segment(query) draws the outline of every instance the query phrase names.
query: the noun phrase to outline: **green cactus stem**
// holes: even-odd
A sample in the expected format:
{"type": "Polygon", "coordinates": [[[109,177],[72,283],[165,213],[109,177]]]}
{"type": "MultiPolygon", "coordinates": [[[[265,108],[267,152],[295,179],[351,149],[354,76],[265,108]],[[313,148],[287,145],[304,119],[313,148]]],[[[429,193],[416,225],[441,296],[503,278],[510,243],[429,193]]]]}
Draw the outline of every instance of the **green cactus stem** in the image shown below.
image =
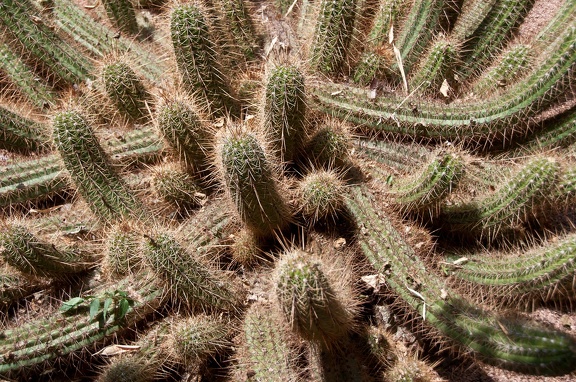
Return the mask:
{"type": "Polygon", "coordinates": [[[557,97],[563,95],[569,84],[576,60],[576,25],[572,23],[564,29],[562,33],[552,44],[555,48],[531,74],[493,99],[480,102],[451,105],[440,105],[424,102],[413,105],[404,105],[403,100],[389,97],[372,100],[368,98],[363,90],[344,85],[333,85],[322,81],[311,88],[314,108],[329,114],[363,126],[367,130],[390,133],[415,138],[430,138],[448,140],[462,140],[470,144],[493,144],[513,135],[520,134],[527,125],[527,118],[534,115],[552,102],[557,97]]]}
{"type": "Polygon", "coordinates": [[[237,115],[239,111],[232,95],[228,81],[218,65],[219,61],[216,55],[213,41],[206,17],[200,8],[191,4],[187,4],[176,7],[172,10],[170,24],[172,43],[180,75],[187,90],[192,93],[200,106],[206,110],[208,114],[223,115],[237,115]]]}
{"type": "MultiPolygon", "coordinates": [[[[423,52],[432,40],[436,31],[440,29],[440,19],[446,1],[440,0],[416,0],[413,4],[411,9],[395,43],[399,50],[401,55],[404,72],[408,75],[420,57],[423,52]]],[[[393,66],[397,69],[397,63],[393,66]]]]}
{"type": "Polygon", "coordinates": [[[232,342],[229,339],[230,329],[223,319],[205,315],[196,315],[180,321],[173,328],[169,336],[170,348],[174,358],[191,368],[192,365],[205,363],[209,358],[213,357],[229,348],[232,342]]]}
{"type": "Polygon", "coordinates": [[[516,226],[520,222],[533,215],[536,210],[543,207],[547,202],[551,191],[555,188],[559,165],[553,160],[546,158],[535,158],[530,162],[507,183],[501,186],[498,190],[488,197],[467,204],[450,206],[443,209],[441,219],[452,232],[457,231],[462,233],[481,236],[491,240],[516,226]]]}
{"type": "Polygon", "coordinates": [[[109,19],[118,29],[127,34],[134,35],[138,33],[138,25],[136,20],[136,16],[134,8],[130,0],[101,0],[104,6],[109,19]]]}
{"type": "Polygon", "coordinates": [[[472,91],[475,95],[486,96],[490,95],[499,88],[507,86],[514,83],[521,76],[526,73],[531,63],[531,50],[527,45],[517,44],[507,50],[495,67],[483,73],[473,87],[472,91]]]}
{"type": "Polygon", "coordinates": [[[505,254],[480,254],[472,256],[466,256],[469,261],[453,266],[449,260],[446,270],[455,279],[455,283],[462,287],[471,291],[473,296],[480,300],[498,304],[521,306],[532,310],[542,303],[553,302],[561,304],[572,301],[574,297],[574,276],[576,265],[576,236],[571,234],[557,241],[548,241],[537,247],[523,253],[505,254]]]}
{"type": "Polygon", "coordinates": [[[273,234],[286,228],[290,220],[290,213],[287,205],[281,195],[273,173],[272,166],[268,160],[263,149],[255,136],[238,128],[234,130],[227,130],[219,142],[220,170],[222,179],[241,219],[257,236],[272,236],[273,234]]]}
{"type": "Polygon", "coordinates": [[[206,201],[206,194],[202,192],[202,188],[188,173],[181,170],[176,166],[172,166],[168,165],[155,168],[153,178],[151,184],[155,195],[165,202],[169,205],[177,207],[179,211],[187,211],[201,206],[206,201]]]}
{"type": "Polygon", "coordinates": [[[47,131],[43,124],[24,117],[15,112],[8,109],[0,105],[0,125],[2,130],[0,134],[0,148],[15,151],[26,152],[36,152],[48,146],[48,142],[47,131]]]}
{"type": "Polygon", "coordinates": [[[417,69],[409,80],[410,87],[419,94],[424,95],[437,96],[440,92],[441,87],[446,80],[448,84],[453,83],[453,72],[456,68],[459,54],[459,49],[458,45],[451,41],[444,38],[440,38],[432,42],[428,52],[417,69]]]}
{"type": "Polygon", "coordinates": [[[401,297],[404,303],[425,322],[435,328],[442,337],[447,337],[461,346],[464,352],[471,351],[485,361],[518,371],[545,374],[553,374],[566,372],[574,368],[574,360],[576,356],[574,340],[559,332],[537,327],[530,323],[493,316],[486,312],[476,309],[427,269],[411,247],[407,244],[375,203],[366,190],[360,187],[354,187],[346,204],[364,234],[357,236],[358,244],[367,259],[377,271],[386,273],[386,284],[392,293],[401,297]],[[421,285],[418,280],[425,280],[421,285]]]}
{"type": "Polygon", "coordinates": [[[222,244],[227,237],[230,227],[230,220],[225,212],[215,206],[212,206],[192,218],[195,222],[189,228],[195,237],[187,239],[192,242],[188,250],[185,241],[179,242],[172,234],[166,233],[146,237],[143,251],[146,262],[151,270],[165,283],[173,298],[193,308],[201,310],[227,310],[234,311],[238,309],[238,293],[232,287],[224,275],[212,269],[200,261],[200,247],[212,248],[222,244]]]}
{"type": "Polygon", "coordinates": [[[451,32],[452,37],[459,41],[465,41],[473,36],[474,32],[476,32],[480,25],[491,11],[497,0],[473,0],[467,2],[462,7],[461,13],[458,17],[454,26],[451,32]]]}
{"type": "Polygon", "coordinates": [[[298,250],[294,250],[283,255],[276,268],[275,285],[277,299],[285,318],[293,330],[303,338],[312,342],[324,348],[333,348],[351,330],[354,318],[351,311],[339,297],[334,285],[330,282],[323,269],[323,264],[317,259],[312,258],[310,254],[298,250]]]}
{"type": "Polygon", "coordinates": [[[354,148],[361,157],[367,159],[377,162],[391,168],[396,171],[407,173],[413,169],[421,166],[430,161],[433,157],[431,150],[424,146],[412,144],[404,144],[391,141],[380,141],[364,139],[353,140],[354,148]]]}
{"type": "Polygon", "coordinates": [[[464,164],[461,158],[454,153],[448,153],[438,156],[425,168],[416,175],[396,183],[392,187],[388,193],[393,199],[393,203],[397,205],[402,211],[426,212],[433,216],[437,214],[439,210],[441,201],[448,196],[451,192],[458,184],[464,173],[464,164]]]}
{"type": "Polygon", "coordinates": [[[141,255],[142,236],[129,223],[124,222],[113,226],[105,241],[103,262],[102,268],[106,276],[110,279],[132,275],[136,275],[143,267],[143,259],[141,255]]]}
{"type": "Polygon", "coordinates": [[[302,146],[306,138],[306,107],[304,78],[301,72],[294,66],[277,66],[271,70],[267,80],[263,113],[264,117],[263,128],[270,137],[273,147],[282,162],[293,162],[298,151],[302,146]]]}
{"type": "Polygon", "coordinates": [[[163,61],[151,51],[143,48],[130,37],[118,36],[116,32],[104,25],[97,22],[87,14],[85,10],[68,0],[54,0],[54,12],[56,25],[78,43],[88,50],[95,56],[99,58],[113,53],[126,55],[128,61],[138,63],[135,66],[139,74],[144,75],[148,81],[155,82],[165,74],[166,69],[163,61]]]}
{"type": "Polygon", "coordinates": [[[573,144],[576,140],[576,110],[572,110],[553,120],[547,122],[544,128],[536,131],[522,149],[529,152],[540,152],[543,150],[547,150],[562,147],[567,147],[573,144]]]}
{"type": "Polygon", "coordinates": [[[339,214],[343,209],[343,196],[345,188],[343,183],[339,176],[333,171],[320,170],[309,173],[301,180],[298,187],[299,202],[299,210],[302,216],[309,226],[312,226],[319,222],[336,221],[339,214]]]}
{"type": "Polygon", "coordinates": [[[57,245],[42,240],[37,237],[25,227],[18,224],[14,224],[4,229],[0,234],[0,253],[6,262],[23,273],[30,275],[65,280],[71,276],[88,270],[94,266],[94,260],[91,255],[77,246],[67,246],[57,245]]]}
{"type": "Polygon", "coordinates": [[[157,121],[158,128],[170,147],[175,151],[180,160],[191,173],[201,177],[206,177],[209,173],[209,147],[213,139],[213,133],[187,103],[183,100],[168,101],[159,109],[157,121]]]}
{"type": "Polygon", "coordinates": [[[144,217],[143,208],[129,189],[110,164],[108,157],[100,145],[92,130],[82,115],[75,111],[66,111],[58,113],[53,121],[54,133],[54,142],[74,183],[82,196],[87,202],[94,213],[100,220],[115,220],[131,216],[144,217]]]}
{"type": "MultiPolygon", "coordinates": [[[[319,168],[332,169],[346,169],[351,166],[350,155],[350,137],[345,128],[336,121],[332,120],[327,123],[314,133],[306,145],[304,150],[307,154],[306,159],[319,168]]],[[[304,167],[311,163],[302,163],[304,167]]]]}
{"type": "Polygon", "coordinates": [[[16,49],[21,50],[23,54],[31,57],[38,64],[55,76],[55,82],[62,81],[68,84],[76,84],[85,80],[88,76],[90,66],[87,59],[80,52],[64,41],[51,29],[43,22],[41,17],[33,18],[29,15],[36,15],[33,6],[29,0],[5,0],[0,5],[0,27],[16,49]],[[39,18],[40,22],[34,22],[39,18]]]}
{"type": "Polygon", "coordinates": [[[497,53],[504,45],[514,29],[521,21],[533,5],[534,0],[505,0],[503,1],[498,1],[493,5],[483,21],[473,33],[465,40],[462,48],[462,52],[469,52],[462,57],[462,67],[458,68],[459,77],[463,80],[475,75],[486,67],[497,53]]]}
{"type": "Polygon", "coordinates": [[[38,81],[38,77],[31,67],[24,62],[9,46],[0,41],[0,71],[4,72],[22,94],[36,106],[41,109],[47,108],[56,104],[56,96],[50,87],[41,81],[38,81]]]}
{"type": "MultiPolygon", "coordinates": [[[[246,313],[243,326],[247,353],[246,368],[254,372],[253,379],[258,381],[265,382],[278,382],[282,381],[295,382],[300,380],[299,374],[295,369],[297,354],[289,345],[285,337],[285,332],[279,329],[278,319],[270,311],[270,307],[262,304],[254,304],[246,313]]],[[[243,377],[249,373],[247,369],[244,373],[243,377]]]]}
{"type": "Polygon", "coordinates": [[[120,61],[106,64],[102,70],[102,80],[106,93],[113,102],[121,114],[132,121],[136,121],[143,120],[149,112],[151,107],[152,99],[142,82],[127,63],[120,61]]]}
{"type": "Polygon", "coordinates": [[[386,65],[391,66],[390,58],[392,47],[388,45],[390,29],[396,26],[402,0],[381,0],[371,28],[367,38],[365,49],[355,70],[353,79],[355,83],[366,86],[371,83],[374,78],[379,78],[383,75],[386,65]]]}
{"type": "Polygon", "coordinates": [[[258,44],[253,21],[244,0],[216,0],[219,4],[222,17],[222,23],[226,25],[236,49],[239,49],[245,60],[250,61],[255,59],[258,51],[258,44]]]}
{"type": "Polygon", "coordinates": [[[101,286],[92,293],[96,296],[114,295],[114,291],[125,291],[133,303],[128,309],[122,319],[116,318],[118,307],[112,304],[108,307],[104,325],[96,318],[91,318],[87,311],[79,309],[72,314],[67,316],[59,312],[53,312],[14,327],[3,330],[0,342],[1,355],[0,362],[0,375],[9,378],[23,378],[27,376],[37,376],[43,371],[54,367],[56,360],[64,361],[73,354],[77,355],[85,349],[90,349],[95,352],[98,346],[111,341],[114,335],[142,320],[165,302],[164,290],[158,288],[152,279],[144,277],[136,278],[128,277],[110,285],[101,286]]]}
{"type": "MultiPolygon", "coordinates": [[[[72,187],[63,163],[58,155],[48,155],[41,158],[20,162],[0,168],[0,207],[4,207],[38,201],[63,194],[72,187]]],[[[159,139],[150,128],[129,132],[121,139],[108,141],[107,150],[114,164],[129,166],[139,163],[150,163],[156,161],[161,155],[163,147],[159,139]]]]}
{"type": "Polygon", "coordinates": [[[337,75],[342,68],[345,62],[348,47],[353,31],[355,18],[356,4],[356,0],[322,0],[320,4],[320,12],[316,24],[314,38],[310,51],[311,68],[327,75],[337,75]]]}

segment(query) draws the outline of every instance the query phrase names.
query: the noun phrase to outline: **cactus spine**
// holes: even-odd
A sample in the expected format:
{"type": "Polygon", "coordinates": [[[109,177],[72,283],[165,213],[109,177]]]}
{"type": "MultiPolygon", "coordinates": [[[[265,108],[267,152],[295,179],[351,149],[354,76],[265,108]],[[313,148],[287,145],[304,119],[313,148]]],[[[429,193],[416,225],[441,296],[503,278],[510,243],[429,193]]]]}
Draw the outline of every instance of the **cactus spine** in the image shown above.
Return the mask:
{"type": "Polygon", "coordinates": [[[148,112],[148,106],[151,102],[151,97],[142,82],[126,62],[113,62],[104,66],[102,70],[102,80],[107,94],[116,106],[120,113],[130,120],[135,121],[141,120],[148,112]]]}
{"type": "Polygon", "coordinates": [[[103,0],[103,4],[106,10],[108,17],[115,26],[123,32],[129,34],[133,35],[138,33],[138,25],[136,19],[136,15],[132,4],[130,0],[103,0]]]}

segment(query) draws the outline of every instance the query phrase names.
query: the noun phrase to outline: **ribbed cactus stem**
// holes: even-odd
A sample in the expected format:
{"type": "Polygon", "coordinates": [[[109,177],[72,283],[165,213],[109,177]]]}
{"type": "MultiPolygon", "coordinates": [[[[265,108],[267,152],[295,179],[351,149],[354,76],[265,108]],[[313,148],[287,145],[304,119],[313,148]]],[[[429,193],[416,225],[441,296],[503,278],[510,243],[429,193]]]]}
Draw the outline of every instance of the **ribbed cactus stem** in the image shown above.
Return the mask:
{"type": "Polygon", "coordinates": [[[401,1],[399,0],[380,0],[373,23],[367,38],[365,49],[355,70],[353,79],[355,83],[362,85],[368,85],[374,78],[378,78],[382,76],[386,64],[391,65],[392,54],[392,47],[388,43],[389,41],[390,29],[394,27],[396,23],[401,1]]]}
{"type": "Polygon", "coordinates": [[[252,19],[244,0],[217,0],[220,5],[223,22],[227,27],[230,32],[234,45],[240,50],[245,60],[249,61],[255,59],[257,54],[258,44],[256,37],[256,33],[252,19]]]}
{"type": "Polygon", "coordinates": [[[170,348],[174,358],[185,364],[190,368],[192,365],[206,362],[208,358],[213,357],[227,348],[232,344],[229,338],[230,329],[223,319],[205,315],[197,315],[188,318],[177,323],[173,328],[169,336],[170,348]]]}
{"type": "Polygon", "coordinates": [[[264,129],[269,136],[273,146],[282,162],[290,162],[294,161],[296,154],[301,148],[306,137],[306,107],[304,78],[301,72],[294,66],[277,66],[271,70],[267,81],[264,105],[264,129]]]}
{"type": "Polygon", "coordinates": [[[476,95],[485,96],[489,95],[497,89],[501,87],[509,86],[514,83],[517,79],[528,71],[531,61],[531,50],[528,45],[517,44],[505,52],[499,61],[496,66],[482,74],[477,82],[473,85],[472,92],[476,95]]]}
{"type": "Polygon", "coordinates": [[[299,250],[295,250],[284,254],[276,268],[275,285],[277,299],[285,318],[295,332],[304,338],[313,342],[325,348],[330,348],[345,336],[352,327],[353,317],[351,313],[347,308],[344,301],[340,301],[336,292],[336,285],[332,285],[324,270],[321,261],[315,259],[308,253],[299,250]]]}
{"type": "Polygon", "coordinates": [[[8,109],[0,105],[0,148],[10,150],[24,152],[34,152],[39,150],[48,146],[48,140],[46,128],[43,124],[24,117],[15,112],[8,109]]]}
{"type": "Polygon", "coordinates": [[[224,115],[228,113],[232,115],[238,114],[237,105],[232,96],[230,87],[227,79],[219,66],[219,61],[216,55],[212,32],[209,27],[207,18],[202,10],[195,5],[187,4],[176,7],[172,10],[170,24],[172,43],[179,71],[185,86],[195,97],[197,101],[209,114],[224,115]]]}
{"type": "MultiPolygon", "coordinates": [[[[350,165],[350,138],[345,129],[338,125],[337,121],[331,121],[319,129],[310,139],[306,145],[305,150],[307,154],[307,160],[318,167],[328,169],[347,169],[350,165]]],[[[302,163],[303,166],[309,165],[309,163],[302,163]]]]}
{"type": "Polygon", "coordinates": [[[223,244],[229,230],[230,220],[225,212],[213,206],[199,217],[195,216],[195,223],[189,227],[195,235],[192,241],[191,250],[187,250],[184,242],[178,241],[174,235],[167,232],[161,232],[156,235],[146,237],[144,245],[144,256],[149,268],[165,283],[173,298],[194,308],[202,310],[228,310],[233,311],[237,309],[238,296],[223,274],[200,261],[200,247],[213,248],[223,244]]]}
{"type": "Polygon", "coordinates": [[[220,168],[222,179],[242,221],[256,234],[262,236],[271,236],[274,232],[283,230],[288,225],[290,218],[288,207],[281,195],[274,175],[272,166],[267,158],[261,145],[253,134],[238,130],[229,130],[222,136],[219,144],[220,168]]]}
{"type": "Polygon", "coordinates": [[[551,191],[555,189],[558,172],[558,165],[554,160],[547,158],[536,158],[530,162],[507,183],[491,195],[483,199],[468,204],[446,207],[443,211],[443,220],[449,229],[468,234],[477,234],[490,240],[510,229],[514,228],[516,224],[526,219],[534,213],[538,208],[542,208],[547,202],[551,191]]]}
{"type": "Polygon", "coordinates": [[[56,96],[50,87],[46,84],[38,80],[38,77],[31,67],[18,56],[9,46],[0,41],[0,69],[6,73],[11,82],[13,82],[21,93],[26,97],[38,108],[43,109],[51,106],[56,103],[56,96]]]}
{"type": "Polygon", "coordinates": [[[209,153],[209,147],[214,135],[193,109],[183,100],[168,101],[159,109],[157,126],[170,147],[174,150],[184,165],[193,173],[200,176],[206,176],[209,165],[208,157],[209,153]]]}
{"type": "Polygon", "coordinates": [[[154,169],[154,175],[152,181],[152,185],[155,195],[168,204],[177,207],[181,212],[201,206],[206,199],[206,194],[202,193],[202,189],[195,179],[185,172],[174,166],[162,166],[154,169]]]}
{"type": "Polygon", "coordinates": [[[343,207],[344,184],[338,175],[333,171],[320,170],[312,172],[305,176],[300,182],[298,187],[299,201],[299,209],[304,219],[312,226],[318,222],[325,222],[331,219],[336,220],[343,207]]]}
{"type": "Polygon", "coordinates": [[[55,77],[56,82],[60,80],[68,84],[80,83],[87,78],[89,71],[89,65],[87,60],[81,53],[65,42],[47,25],[41,22],[35,22],[31,15],[36,14],[30,0],[5,0],[0,5],[0,29],[4,30],[13,46],[27,55],[39,65],[45,68],[55,77]]]}
{"type": "Polygon", "coordinates": [[[58,246],[40,239],[24,226],[18,224],[14,224],[4,230],[0,234],[0,252],[6,262],[22,272],[34,276],[47,277],[57,279],[65,279],[75,274],[86,271],[94,265],[94,261],[91,254],[87,253],[80,248],[62,246],[58,246]]]}
{"type": "Polygon", "coordinates": [[[451,153],[447,153],[437,157],[425,168],[416,175],[403,180],[392,186],[389,195],[393,198],[393,202],[403,211],[428,212],[433,215],[437,213],[440,207],[440,203],[458,184],[464,173],[464,164],[462,160],[458,155],[451,153]]]}
{"type": "MultiPolygon", "coordinates": [[[[283,334],[285,334],[283,330],[279,330],[278,324],[275,320],[274,315],[269,312],[270,307],[261,304],[257,304],[249,308],[245,316],[243,328],[246,341],[247,355],[247,366],[254,372],[254,376],[258,381],[267,382],[277,382],[281,381],[294,382],[300,380],[297,372],[295,368],[295,363],[297,354],[289,345],[283,334]]],[[[247,374],[248,370],[245,370],[243,377],[247,374]]]]}
{"type": "Polygon", "coordinates": [[[311,61],[311,67],[320,72],[329,75],[337,75],[344,65],[350,40],[352,36],[355,18],[356,4],[356,0],[322,0],[320,4],[320,12],[316,24],[315,34],[310,53],[311,61]]]}
{"type": "Polygon", "coordinates": [[[386,273],[386,283],[392,292],[400,296],[405,303],[421,318],[436,329],[441,335],[449,338],[466,350],[472,351],[485,361],[508,368],[525,372],[546,373],[559,373],[570,368],[576,357],[574,340],[556,331],[541,328],[526,323],[494,316],[471,305],[426,268],[424,264],[394,228],[365,189],[358,187],[351,189],[351,195],[346,204],[351,213],[363,228],[363,234],[358,236],[358,243],[365,256],[375,269],[386,273]],[[420,285],[415,285],[416,280],[426,280],[420,285]]]}
{"type": "Polygon", "coordinates": [[[100,145],[94,133],[82,115],[75,111],[65,111],[57,114],[53,121],[54,130],[53,134],[55,144],[73,181],[81,195],[88,203],[91,209],[100,220],[115,220],[130,216],[143,217],[143,208],[129,189],[110,164],[108,157],[100,145]]]}
{"type": "Polygon", "coordinates": [[[149,113],[151,101],[151,97],[141,80],[130,66],[126,62],[117,61],[105,65],[102,70],[102,80],[106,92],[121,114],[132,121],[137,121],[142,119],[149,113]]]}
{"type": "Polygon", "coordinates": [[[136,16],[134,8],[130,0],[101,0],[104,6],[109,19],[118,29],[125,33],[133,35],[138,33],[138,25],[136,20],[136,16]]]}
{"type": "Polygon", "coordinates": [[[465,255],[469,260],[461,264],[447,267],[446,271],[453,275],[457,283],[469,290],[480,300],[485,300],[499,304],[517,305],[533,309],[541,303],[572,300],[574,295],[574,277],[576,266],[576,237],[573,233],[556,242],[548,241],[537,247],[523,253],[505,254],[479,254],[475,256],[465,255]]]}
{"type": "Polygon", "coordinates": [[[453,42],[444,38],[440,38],[432,43],[427,54],[421,62],[420,66],[409,80],[410,88],[420,94],[438,96],[441,88],[445,80],[448,84],[453,83],[453,74],[458,60],[459,52],[458,46],[453,42]]]}
{"type": "Polygon", "coordinates": [[[57,312],[27,322],[18,326],[4,330],[0,344],[1,355],[0,362],[0,374],[4,377],[14,377],[37,376],[44,370],[53,366],[55,361],[64,359],[85,349],[94,349],[98,345],[111,340],[114,334],[138,322],[159,307],[164,303],[164,291],[155,286],[154,280],[147,278],[125,278],[112,285],[103,286],[92,292],[97,296],[111,294],[116,290],[125,291],[134,302],[121,320],[116,318],[116,307],[113,303],[108,309],[105,325],[101,325],[97,319],[93,319],[84,311],[67,316],[57,312]]]}

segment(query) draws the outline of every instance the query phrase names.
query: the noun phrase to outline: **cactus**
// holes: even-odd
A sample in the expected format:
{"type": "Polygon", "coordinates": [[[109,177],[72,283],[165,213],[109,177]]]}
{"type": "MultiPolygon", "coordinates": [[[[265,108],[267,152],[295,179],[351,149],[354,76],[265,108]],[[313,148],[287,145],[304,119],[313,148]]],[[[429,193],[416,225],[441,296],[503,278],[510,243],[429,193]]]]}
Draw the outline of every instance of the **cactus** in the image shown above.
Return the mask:
{"type": "Polygon", "coordinates": [[[79,248],[70,247],[58,248],[54,244],[43,241],[38,238],[25,227],[21,225],[12,225],[4,230],[0,235],[0,246],[2,249],[1,254],[6,262],[23,273],[35,276],[55,278],[56,279],[65,279],[75,274],[86,271],[94,265],[94,260],[79,248]]]}
{"type": "Polygon", "coordinates": [[[119,0],[115,1],[109,0],[103,0],[103,4],[109,19],[118,29],[125,33],[133,35],[138,33],[138,25],[136,19],[136,15],[132,4],[130,0],[119,0]]]}
{"type": "Polygon", "coordinates": [[[47,145],[48,140],[46,134],[45,128],[43,124],[24,117],[0,105],[0,126],[2,126],[2,133],[0,139],[0,148],[12,150],[17,150],[23,152],[31,152],[38,151],[47,145]]]}
{"type": "Polygon", "coordinates": [[[414,251],[401,237],[386,217],[377,214],[378,209],[361,187],[352,188],[351,194],[346,203],[351,213],[361,223],[367,235],[359,236],[358,240],[364,254],[373,267],[379,271],[385,272],[388,266],[393,270],[387,274],[387,285],[426,322],[436,328],[439,333],[475,353],[489,363],[495,363],[512,369],[542,373],[551,372],[560,372],[576,355],[573,350],[574,340],[559,333],[512,320],[491,316],[487,313],[477,309],[444,284],[441,280],[428,272],[423,262],[415,255],[414,251]],[[426,280],[425,285],[418,285],[418,280],[426,280]]]}
{"type": "Polygon", "coordinates": [[[399,206],[402,211],[413,211],[428,212],[432,215],[436,214],[440,208],[440,203],[457,185],[464,172],[464,166],[462,160],[458,155],[451,153],[439,156],[428,165],[421,173],[409,180],[401,181],[393,185],[392,189],[388,193],[394,199],[393,203],[399,206]]]}
{"type": "Polygon", "coordinates": [[[58,114],[54,119],[54,141],[69,173],[82,195],[88,202],[94,213],[100,218],[106,220],[115,220],[132,213],[143,218],[142,208],[135,197],[110,165],[107,157],[90,127],[79,113],[75,111],[66,111],[58,114]]]}
{"type": "Polygon", "coordinates": [[[443,220],[451,231],[457,231],[484,236],[491,240],[496,235],[501,234],[505,231],[511,229],[521,221],[527,218],[530,212],[544,207],[548,201],[549,193],[555,188],[558,166],[555,161],[545,158],[536,158],[525,166],[508,184],[502,186],[497,192],[483,200],[464,205],[457,205],[446,207],[443,211],[443,220]]]}
{"type": "Polygon", "coordinates": [[[237,128],[236,130],[226,131],[220,140],[219,147],[221,177],[241,219],[256,235],[265,236],[270,236],[276,231],[280,231],[287,226],[291,218],[288,207],[281,195],[273,175],[273,169],[256,137],[237,128]]]}
{"type": "Polygon", "coordinates": [[[299,380],[299,376],[295,368],[296,354],[283,337],[283,332],[278,330],[278,325],[268,311],[265,305],[259,304],[253,306],[247,311],[243,326],[246,343],[247,353],[246,367],[254,373],[251,376],[247,370],[243,372],[243,377],[255,377],[256,380],[274,382],[285,381],[294,382],[299,380]]]}
{"type": "Polygon", "coordinates": [[[338,0],[334,1],[322,0],[320,4],[320,10],[310,54],[311,58],[311,67],[320,72],[329,75],[335,75],[341,70],[345,62],[348,47],[354,26],[356,5],[356,0],[338,0]]]}
{"type": "Polygon", "coordinates": [[[200,261],[197,252],[199,247],[204,246],[210,247],[222,242],[225,237],[228,219],[225,212],[212,208],[205,212],[204,220],[197,223],[194,228],[198,232],[197,237],[193,240],[196,254],[188,252],[185,245],[176,240],[174,236],[165,232],[161,232],[156,235],[146,237],[143,251],[146,262],[152,271],[165,283],[175,299],[187,304],[193,308],[206,310],[221,309],[233,311],[237,309],[236,305],[238,296],[231,285],[227,284],[226,279],[220,274],[212,270],[200,261]],[[204,228],[205,232],[199,231],[204,228]]]}
{"type": "Polygon", "coordinates": [[[343,301],[339,299],[337,286],[332,284],[324,272],[322,263],[316,259],[310,258],[310,254],[300,251],[293,251],[285,254],[277,266],[275,279],[277,299],[284,315],[293,330],[304,338],[326,348],[331,348],[352,329],[354,318],[347,301],[343,301]]]}
{"type": "MultiPolygon", "coordinates": [[[[244,0],[187,1],[129,0],[89,4],[70,0],[0,0],[0,127],[0,324],[0,380],[221,380],[273,381],[436,380],[429,358],[448,366],[464,363],[489,374],[486,363],[528,374],[574,374],[576,341],[556,313],[574,305],[574,207],[576,199],[574,112],[576,45],[576,1],[490,0],[345,0],[248,2],[244,0]],[[394,321],[385,323],[415,335],[406,353],[395,349],[395,339],[378,344],[368,328],[382,318],[382,303],[388,304],[394,321]],[[112,5],[129,16],[105,17],[112,5]],[[554,311],[549,316],[530,311],[541,305],[554,311]],[[411,349],[422,351],[417,362],[411,349]]],[[[527,381],[549,381],[545,376],[522,376],[527,381]]]]}
{"type": "Polygon", "coordinates": [[[208,127],[203,123],[198,115],[188,105],[184,99],[181,100],[177,99],[173,101],[167,101],[160,109],[158,116],[158,127],[170,147],[174,149],[180,159],[191,172],[202,177],[206,176],[209,164],[208,160],[209,152],[208,147],[212,138],[212,134],[208,127]]]}
{"type": "Polygon", "coordinates": [[[31,57],[39,66],[44,67],[53,75],[56,82],[61,81],[70,84],[80,83],[88,77],[89,65],[86,58],[78,51],[69,46],[56,35],[53,30],[43,23],[41,17],[39,23],[32,16],[39,18],[35,14],[31,0],[6,0],[0,6],[0,28],[9,36],[9,40],[12,40],[15,47],[31,57]]]}
{"type": "Polygon", "coordinates": [[[120,62],[112,62],[105,65],[102,70],[102,80],[106,92],[122,115],[126,116],[129,120],[136,121],[143,119],[148,112],[151,97],[141,81],[127,63],[119,61],[120,62]]]}
{"type": "Polygon", "coordinates": [[[522,253],[505,256],[490,255],[484,254],[468,258],[467,262],[458,266],[448,265],[447,272],[453,273],[457,283],[461,283],[465,289],[470,288],[479,299],[487,300],[496,304],[514,305],[527,307],[533,309],[541,303],[551,301],[568,301],[572,299],[576,244],[574,236],[570,235],[556,242],[549,241],[538,247],[522,253]]]}
{"type": "Polygon", "coordinates": [[[194,5],[182,5],[172,10],[170,27],[173,47],[179,71],[186,89],[195,96],[197,101],[207,112],[222,115],[228,113],[232,115],[238,114],[237,106],[234,101],[228,81],[219,67],[214,45],[206,17],[201,9],[194,5]]]}
{"type": "Polygon", "coordinates": [[[306,108],[304,78],[297,68],[288,66],[279,66],[272,69],[267,81],[264,105],[264,129],[270,137],[273,146],[282,162],[291,162],[295,159],[297,152],[302,145],[306,137],[306,108]]]}

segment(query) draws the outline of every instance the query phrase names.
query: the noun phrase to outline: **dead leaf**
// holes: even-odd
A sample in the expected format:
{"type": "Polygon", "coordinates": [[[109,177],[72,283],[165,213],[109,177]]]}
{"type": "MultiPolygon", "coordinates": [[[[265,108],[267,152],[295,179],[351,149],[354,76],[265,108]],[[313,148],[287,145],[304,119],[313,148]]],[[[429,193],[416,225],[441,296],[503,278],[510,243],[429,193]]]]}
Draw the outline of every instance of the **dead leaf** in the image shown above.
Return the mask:
{"type": "Polygon", "coordinates": [[[128,352],[133,352],[138,350],[142,347],[138,345],[120,345],[116,344],[118,345],[111,345],[104,348],[92,355],[114,356],[128,352]]]}
{"type": "Polygon", "coordinates": [[[451,89],[446,79],[445,78],[440,88],[440,92],[443,96],[447,98],[449,97],[449,93],[451,89]]]}
{"type": "Polygon", "coordinates": [[[441,296],[440,296],[442,300],[446,300],[448,296],[448,292],[444,289],[441,289],[441,296]]]}
{"type": "Polygon", "coordinates": [[[380,288],[384,283],[385,285],[386,278],[384,274],[378,273],[378,274],[363,276],[362,275],[361,280],[374,289],[375,292],[378,292],[380,288]]]}

